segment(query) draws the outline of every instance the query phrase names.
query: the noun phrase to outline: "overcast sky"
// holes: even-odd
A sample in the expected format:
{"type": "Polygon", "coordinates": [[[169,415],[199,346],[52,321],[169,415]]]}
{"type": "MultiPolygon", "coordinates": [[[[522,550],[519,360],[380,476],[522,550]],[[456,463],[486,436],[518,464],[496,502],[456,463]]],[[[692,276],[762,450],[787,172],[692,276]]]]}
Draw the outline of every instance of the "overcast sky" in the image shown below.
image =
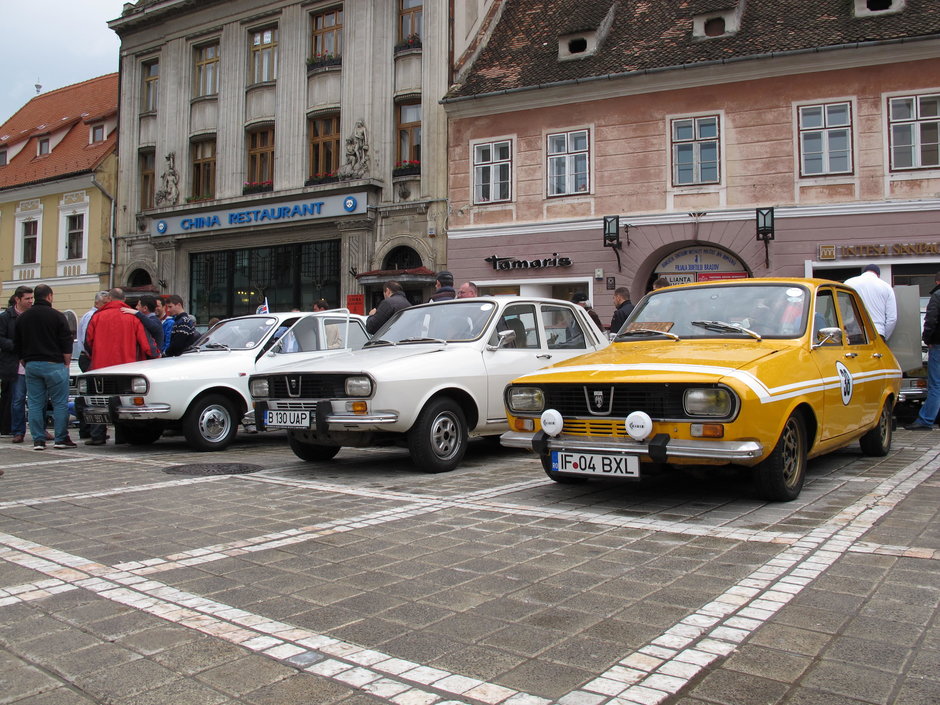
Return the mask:
{"type": "Polygon", "coordinates": [[[4,75],[0,85],[0,125],[36,94],[35,83],[41,84],[43,92],[80,82],[98,76],[117,71],[119,46],[117,35],[107,27],[107,22],[120,16],[125,0],[8,0],[2,3],[4,31],[0,49],[0,63],[4,75]]]}

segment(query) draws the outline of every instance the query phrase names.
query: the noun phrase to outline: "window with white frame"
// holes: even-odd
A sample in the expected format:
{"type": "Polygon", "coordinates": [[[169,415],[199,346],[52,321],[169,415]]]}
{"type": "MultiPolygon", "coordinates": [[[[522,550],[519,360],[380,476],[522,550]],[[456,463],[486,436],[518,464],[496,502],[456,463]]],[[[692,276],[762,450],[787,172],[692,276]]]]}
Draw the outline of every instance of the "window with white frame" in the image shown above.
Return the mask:
{"type": "Polygon", "coordinates": [[[701,117],[673,119],[672,127],[673,186],[683,186],[705,184],[715,184],[720,182],[719,145],[719,117],[714,115],[701,117]]]}
{"type": "Polygon", "coordinates": [[[800,175],[806,177],[851,173],[853,169],[851,141],[852,117],[851,106],[847,101],[839,103],[799,106],[800,175]]]}
{"type": "Polygon", "coordinates": [[[589,131],[585,129],[551,134],[547,135],[547,148],[548,196],[558,196],[589,192],[589,172],[590,160],[589,131]]]}
{"type": "Polygon", "coordinates": [[[251,32],[250,50],[251,56],[251,69],[250,74],[252,83],[258,83],[272,81],[277,78],[278,62],[278,27],[269,27],[251,32]]]}
{"type": "Polygon", "coordinates": [[[37,262],[38,250],[38,220],[27,220],[22,222],[21,245],[21,264],[33,264],[37,262]]]}
{"type": "Polygon", "coordinates": [[[898,97],[889,99],[890,144],[890,164],[892,170],[902,170],[940,167],[940,94],[898,97]]]}
{"type": "Polygon", "coordinates": [[[50,142],[49,138],[41,138],[38,140],[37,151],[37,156],[49,155],[50,150],[50,142]]]}
{"type": "Polygon", "coordinates": [[[194,93],[195,97],[215,96],[218,92],[220,57],[220,47],[219,42],[195,47],[194,66],[194,93]]]}
{"type": "Polygon", "coordinates": [[[84,214],[74,214],[66,216],[66,259],[71,260],[84,259],[84,214]]]}
{"type": "Polygon", "coordinates": [[[473,145],[474,195],[474,203],[481,204],[511,200],[512,144],[511,140],[501,140],[493,142],[481,143],[473,145]]]}
{"type": "Polygon", "coordinates": [[[141,112],[152,112],[157,110],[158,104],[159,74],[159,63],[156,59],[142,63],[142,76],[141,112]]]}
{"type": "Polygon", "coordinates": [[[99,124],[91,126],[90,131],[90,143],[96,143],[104,141],[105,137],[105,128],[103,124],[99,124]]]}

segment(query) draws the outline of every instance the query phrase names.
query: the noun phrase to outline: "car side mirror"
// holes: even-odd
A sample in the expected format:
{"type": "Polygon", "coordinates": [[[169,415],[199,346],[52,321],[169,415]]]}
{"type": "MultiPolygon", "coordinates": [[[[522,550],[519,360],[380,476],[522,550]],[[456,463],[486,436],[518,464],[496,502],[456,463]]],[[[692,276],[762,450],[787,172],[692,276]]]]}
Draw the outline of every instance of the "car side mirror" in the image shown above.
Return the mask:
{"type": "Polygon", "coordinates": [[[510,344],[515,342],[516,338],[516,334],[514,330],[497,331],[498,341],[496,345],[488,345],[487,350],[497,350],[507,346],[510,344]]]}
{"type": "Polygon", "coordinates": [[[826,327],[818,330],[816,333],[817,342],[812,346],[815,348],[823,345],[829,342],[833,342],[837,344],[842,344],[843,339],[842,330],[837,327],[826,327]]]}

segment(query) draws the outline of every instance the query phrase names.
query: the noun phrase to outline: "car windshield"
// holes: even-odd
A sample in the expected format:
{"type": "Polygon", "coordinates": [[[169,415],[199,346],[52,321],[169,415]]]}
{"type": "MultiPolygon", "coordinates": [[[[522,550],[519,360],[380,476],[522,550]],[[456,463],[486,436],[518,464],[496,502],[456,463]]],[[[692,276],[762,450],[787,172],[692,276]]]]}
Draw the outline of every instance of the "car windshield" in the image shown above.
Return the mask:
{"type": "Polygon", "coordinates": [[[415,307],[402,310],[378,331],[367,345],[370,346],[393,343],[430,342],[434,341],[455,342],[474,340],[480,337],[498,307],[490,301],[469,300],[453,301],[446,303],[415,307]]]}
{"type": "Polygon", "coordinates": [[[622,340],[661,335],[674,339],[727,337],[774,338],[793,338],[802,336],[805,329],[808,312],[809,291],[802,286],[791,284],[738,284],[715,286],[682,288],[650,293],[631,315],[617,337],[622,340]]]}
{"type": "Polygon", "coordinates": [[[271,331],[277,328],[278,320],[273,317],[257,316],[225,320],[220,322],[198,340],[194,347],[200,351],[224,349],[253,349],[264,342],[271,331]]]}
{"type": "Polygon", "coordinates": [[[348,348],[359,349],[367,339],[367,335],[359,323],[342,314],[328,317],[310,316],[301,319],[288,331],[279,337],[272,350],[275,354],[286,354],[348,348]]]}

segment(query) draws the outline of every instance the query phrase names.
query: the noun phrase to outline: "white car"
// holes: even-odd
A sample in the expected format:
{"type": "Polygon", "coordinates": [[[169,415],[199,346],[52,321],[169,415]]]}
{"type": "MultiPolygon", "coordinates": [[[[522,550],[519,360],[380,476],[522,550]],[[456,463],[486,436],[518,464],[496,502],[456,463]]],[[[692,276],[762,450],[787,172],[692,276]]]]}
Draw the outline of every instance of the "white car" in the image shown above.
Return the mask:
{"type": "Polygon", "coordinates": [[[271,313],[231,318],[218,323],[180,356],[117,365],[87,372],[77,378],[76,410],[83,415],[85,422],[113,424],[117,441],[142,446],[155,442],[166,428],[180,428],[189,445],[199,451],[222,450],[231,443],[236,433],[239,421],[250,407],[247,379],[257,370],[270,370],[294,360],[338,354],[349,348],[359,348],[368,340],[363,317],[350,314],[343,309],[315,313],[271,313]]]}
{"type": "Polygon", "coordinates": [[[503,398],[504,386],[518,375],[606,346],[608,342],[581,306],[560,300],[516,297],[483,297],[426,304],[404,309],[387,322],[362,349],[311,362],[294,363],[251,378],[250,385],[258,428],[288,429],[289,446],[298,457],[310,461],[329,461],[343,445],[358,447],[406,443],[415,464],[427,473],[453,470],[463,457],[470,436],[497,435],[508,430],[503,398]]]}

